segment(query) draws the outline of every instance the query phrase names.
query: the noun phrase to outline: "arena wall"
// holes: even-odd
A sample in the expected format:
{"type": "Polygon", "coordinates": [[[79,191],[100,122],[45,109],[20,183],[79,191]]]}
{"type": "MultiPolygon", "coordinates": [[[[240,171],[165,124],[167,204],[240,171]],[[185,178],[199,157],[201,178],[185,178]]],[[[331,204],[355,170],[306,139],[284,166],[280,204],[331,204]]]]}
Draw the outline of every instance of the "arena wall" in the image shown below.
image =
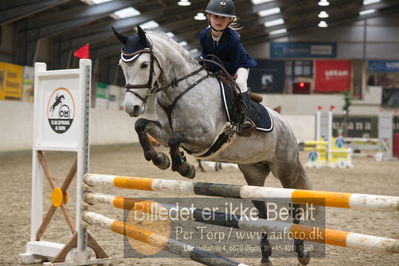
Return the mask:
{"type": "MultiPolygon", "coordinates": [[[[33,103],[9,101],[0,101],[0,123],[1,127],[0,134],[0,152],[23,150],[30,150],[32,146],[32,129],[33,103]]],[[[90,124],[90,143],[94,145],[115,144],[130,143],[139,142],[134,129],[135,118],[131,118],[123,111],[118,110],[102,109],[93,108],[91,111],[90,124]]],[[[283,115],[291,125],[298,139],[314,139],[314,117],[311,113],[307,115],[283,115]]]]}
{"type": "MultiPolygon", "coordinates": [[[[9,101],[0,101],[0,140],[0,152],[22,150],[30,150],[32,147],[33,107],[32,103],[9,101]]],[[[125,112],[117,110],[97,109],[91,109],[90,124],[90,143],[93,145],[114,144],[138,142],[137,136],[134,130],[135,119],[129,117],[125,112]]]]}

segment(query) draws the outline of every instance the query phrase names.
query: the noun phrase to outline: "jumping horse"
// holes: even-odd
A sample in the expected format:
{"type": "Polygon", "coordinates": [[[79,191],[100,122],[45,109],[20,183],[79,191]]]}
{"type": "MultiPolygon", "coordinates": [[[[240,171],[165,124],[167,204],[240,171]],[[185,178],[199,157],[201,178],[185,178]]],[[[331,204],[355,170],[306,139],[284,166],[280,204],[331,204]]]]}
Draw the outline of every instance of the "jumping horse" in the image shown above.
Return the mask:
{"type": "MultiPolygon", "coordinates": [[[[154,137],[163,145],[170,148],[170,154],[173,170],[188,178],[193,178],[195,174],[195,168],[187,162],[180,148],[200,159],[204,159],[219,162],[236,163],[243,174],[248,185],[264,186],[265,181],[270,172],[279,180],[284,188],[310,189],[310,185],[299,159],[297,141],[287,122],[276,112],[269,108],[267,110],[273,122],[273,130],[267,133],[259,131],[253,131],[250,136],[244,137],[237,136],[233,126],[228,124],[225,111],[220,103],[222,95],[218,79],[211,75],[193,58],[189,52],[163,32],[145,31],[138,26],[136,33],[129,37],[112,29],[123,46],[119,63],[123,71],[126,83],[125,88],[126,93],[124,103],[125,111],[132,117],[137,117],[144,113],[148,97],[156,93],[155,109],[157,120],[151,120],[140,118],[135,122],[135,128],[146,159],[161,169],[167,169],[170,165],[170,160],[166,154],[155,150],[150,143],[147,133],[154,137]],[[210,153],[209,151],[220,135],[228,136],[227,144],[218,151],[210,153]]],[[[261,242],[262,264],[270,265],[271,248],[266,233],[263,233],[261,242]]],[[[304,245],[303,240],[295,240],[294,244],[299,262],[304,265],[308,264],[310,257],[309,253],[303,250],[304,245]]],[[[267,210],[264,202],[254,200],[253,203],[259,212],[259,217],[267,220],[267,210]]],[[[300,223],[297,219],[293,217],[293,223],[300,223]]]]}

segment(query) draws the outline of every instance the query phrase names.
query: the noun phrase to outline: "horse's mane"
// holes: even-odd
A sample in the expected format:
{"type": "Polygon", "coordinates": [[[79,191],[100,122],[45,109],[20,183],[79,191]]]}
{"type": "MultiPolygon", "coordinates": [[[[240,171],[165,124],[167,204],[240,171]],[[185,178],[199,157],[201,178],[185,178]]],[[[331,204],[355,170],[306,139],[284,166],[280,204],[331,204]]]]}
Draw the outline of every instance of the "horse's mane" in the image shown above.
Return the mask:
{"type": "Polygon", "coordinates": [[[189,63],[194,64],[192,65],[197,65],[199,64],[191,54],[191,53],[184,48],[180,45],[172,38],[169,37],[166,33],[158,31],[147,31],[145,32],[151,35],[154,35],[163,39],[172,45],[181,56],[189,63]]]}

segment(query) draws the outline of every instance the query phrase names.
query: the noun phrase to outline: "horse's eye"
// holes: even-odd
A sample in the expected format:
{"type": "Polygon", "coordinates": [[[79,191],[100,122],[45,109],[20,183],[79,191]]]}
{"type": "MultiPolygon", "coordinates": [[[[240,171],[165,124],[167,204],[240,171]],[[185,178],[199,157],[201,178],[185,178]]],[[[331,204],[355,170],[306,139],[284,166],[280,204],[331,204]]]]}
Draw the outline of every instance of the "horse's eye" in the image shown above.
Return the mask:
{"type": "Polygon", "coordinates": [[[148,67],[148,62],[144,62],[141,64],[141,68],[145,68],[148,67]]]}

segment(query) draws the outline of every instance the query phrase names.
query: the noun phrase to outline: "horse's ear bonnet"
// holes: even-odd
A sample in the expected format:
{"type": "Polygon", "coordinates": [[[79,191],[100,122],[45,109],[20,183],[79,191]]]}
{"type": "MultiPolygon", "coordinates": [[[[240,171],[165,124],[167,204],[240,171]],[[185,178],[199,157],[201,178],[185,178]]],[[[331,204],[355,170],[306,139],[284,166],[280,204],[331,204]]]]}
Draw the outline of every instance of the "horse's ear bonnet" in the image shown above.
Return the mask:
{"type": "Polygon", "coordinates": [[[123,45],[121,59],[124,61],[128,62],[133,60],[132,56],[128,56],[134,53],[137,51],[145,49],[150,49],[153,47],[152,46],[148,39],[144,30],[139,26],[137,26],[137,33],[131,36],[128,36],[118,32],[112,27],[112,29],[114,33],[119,40],[123,45]]]}
{"type": "Polygon", "coordinates": [[[146,34],[144,30],[139,26],[137,26],[137,33],[139,37],[139,41],[144,45],[149,48],[151,48],[151,46],[146,36],[146,34]]]}

